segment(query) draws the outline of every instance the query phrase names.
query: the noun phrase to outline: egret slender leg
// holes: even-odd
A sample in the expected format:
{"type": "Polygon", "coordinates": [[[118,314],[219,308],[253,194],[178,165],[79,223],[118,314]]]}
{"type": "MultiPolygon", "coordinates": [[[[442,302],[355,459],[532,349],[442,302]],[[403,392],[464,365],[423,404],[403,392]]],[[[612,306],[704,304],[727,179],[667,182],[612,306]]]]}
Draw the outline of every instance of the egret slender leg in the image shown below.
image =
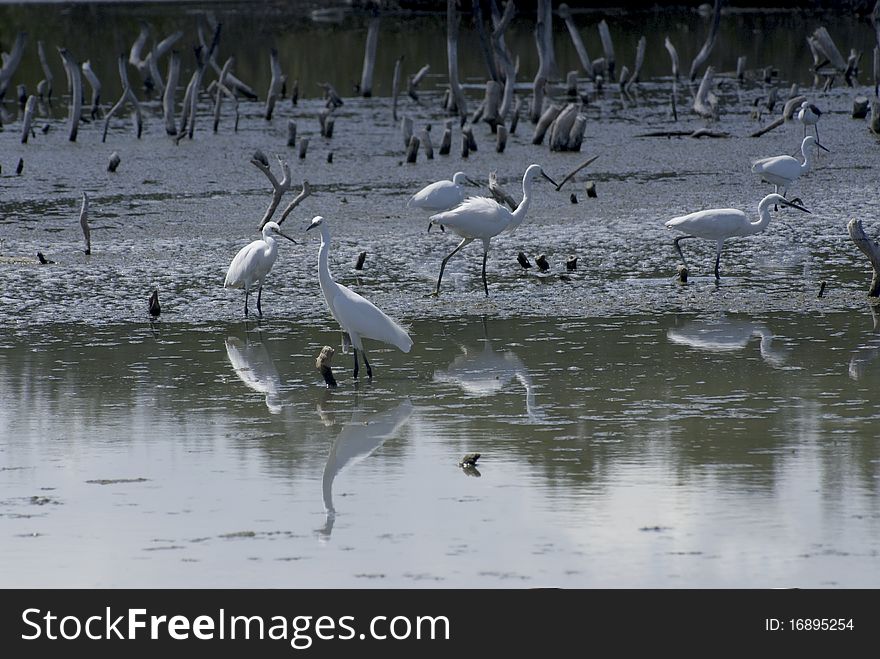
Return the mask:
{"type": "Polygon", "coordinates": [[[258,290],[257,307],[258,312],[259,316],[262,316],[261,305],[261,301],[262,283],[261,283],[258,290]]]}
{"type": "Polygon", "coordinates": [[[714,271],[716,280],[720,280],[719,268],[720,260],[721,253],[723,245],[723,241],[718,241],[716,249],[717,254],[716,255],[716,259],[714,271]]]}
{"type": "Polygon", "coordinates": [[[245,301],[244,312],[246,317],[247,317],[249,312],[248,309],[248,293],[249,293],[247,288],[245,288],[245,301]]]}
{"type": "Polygon", "coordinates": [[[485,293],[488,298],[489,295],[486,274],[486,267],[488,251],[484,250],[482,266],[482,279],[484,286],[485,293]]]}
{"type": "Polygon", "coordinates": [[[356,379],[358,378],[359,368],[358,356],[358,352],[356,348],[353,348],[354,362],[353,378],[356,379]]]}
{"type": "Polygon", "coordinates": [[[472,241],[470,238],[463,238],[457,247],[448,255],[442,260],[441,267],[436,288],[432,295],[435,296],[439,295],[440,287],[444,270],[449,259],[456,254],[459,250],[472,241]]]}
{"type": "Polygon", "coordinates": [[[681,236],[674,239],[674,245],[679,254],[683,264],[687,268],[688,266],[686,260],[679,244],[680,241],[685,239],[694,238],[694,236],[688,235],[684,235],[686,236],[681,236]]]}
{"type": "Polygon", "coordinates": [[[368,360],[367,352],[364,347],[361,350],[363,358],[366,368],[368,379],[371,380],[373,376],[371,366],[368,360]]]}

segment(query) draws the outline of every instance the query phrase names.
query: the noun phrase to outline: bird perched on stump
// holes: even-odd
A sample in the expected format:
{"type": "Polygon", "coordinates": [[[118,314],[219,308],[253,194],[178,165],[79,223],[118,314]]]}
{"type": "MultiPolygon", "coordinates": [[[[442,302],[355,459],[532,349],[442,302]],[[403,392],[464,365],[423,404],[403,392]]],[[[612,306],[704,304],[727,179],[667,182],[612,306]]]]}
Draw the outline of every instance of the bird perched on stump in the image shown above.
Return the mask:
{"type": "Polygon", "coordinates": [[[321,373],[328,388],[337,388],[337,383],[331,369],[330,363],[336,351],[331,346],[324,346],[316,360],[316,368],[318,368],[321,373]]]}
{"type": "Polygon", "coordinates": [[[474,467],[482,454],[474,452],[476,453],[469,453],[464,455],[459,463],[460,467],[474,467]]]}
{"type": "Polygon", "coordinates": [[[148,307],[149,313],[153,318],[158,317],[161,313],[161,309],[158,294],[158,290],[155,288],[149,297],[148,307]]]}

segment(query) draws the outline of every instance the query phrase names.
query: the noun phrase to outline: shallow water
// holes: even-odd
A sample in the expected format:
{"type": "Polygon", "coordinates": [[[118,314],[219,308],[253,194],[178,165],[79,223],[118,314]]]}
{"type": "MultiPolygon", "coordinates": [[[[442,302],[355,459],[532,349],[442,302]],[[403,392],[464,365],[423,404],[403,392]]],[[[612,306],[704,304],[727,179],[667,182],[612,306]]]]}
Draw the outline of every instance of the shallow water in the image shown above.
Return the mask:
{"type": "MultiPolygon", "coordinates": [[[[103,121],[81,126],[78,142],[69,143],[60,107],[38,119],[36,134],[23,146],[12,100],[0,136],[0,310],[0,532],[4,536],[0,583],[9,586],[727,586],[878,587],[877,391],[880,333],[865,296],[871,269],[845,233],[849,217],[863,218],[870,235],[879,210],[875,137],[849,114],[852,96],[868,87],[810,94],[823,109],[822,140],[832,151],[791,190],[813,213],[782,210],[762,234],[725,245],[719,285],[712,276],[714,245],[684,242],[692,273],[687,286],[674,282],[677,259],[664,220],[711,205],[753,209],[769,188],[749,174],[749,159],[796,150],[803,128],[791,124],[753,140],[752,104],[769,90],[762,82],[721,83],[721,139],[638,137],[648,131],[706,127],[688,108],[687,85],[679,83],[679,121],[671,122],[666,59],[648,71],[628,102],[611,86],[591,98],[583,152],[558,154],[531,144],[532,127],[524,117],[503,154],[495,153],[488,125],[476,126],[477,152],[403,164],[402,140],[387,97],[345,97],[332,139],[320,138],[317,117],[324,103],[311,92],[264,121],[261,103],[243,103],[238,133],[228,106],[215,136],[204,100],[193,141],[165,138],[158,101],[148,102],[145,137],[137,141],[127,117],[114,119],[102,144],[103,121]],[[514,195],[526,164],[538,161],[557,179],[592,154],[601,157],[559,192],[540,184],[526,223],[493,241],[488,266],[490,298],[483,295],[477,245],[449,261],[440,298],[430,298],[441,260],[457,243],[450,233],[426,232],[427,218],[404,208],[407,197],[423,185],[462,169],[485,182],[491,170],[514,195]],[[326,390],[313,362],[322,345],[340,345],[340,331],[326,311],[315,277],[317,238],[302,231],[316,213],[331,224],[333,273],[408,326],[416,345],[409,355],[371,345],[375,381],[352,385],[350,355],[335,356],[339,390],[326,390]],[[221,288],[234,251],[252,239],[270,197],[266,178],[247,161],[256,148],[289,159],[296,182],[307,177],[315,191],[283,225],[301,244],[285,243],[266,285],[262,323],[242,321],[242,293],[221,288]],[[84,256],[78,216],[81,191],[90,195],[93,254],[84,256]],[[311,143],[304,162],[285,146],[288,118],[311,143]],[[552,269],[544,275],[519,268],[516,253],[546,254],[552,269]],[[145,303],[154,286],[160,291],[162,319],[150,324],[145,303]],[[479,451],[478,477],[457,467],[463,453],[479,451]],[[117,173],[105,171],[113,150],[122,158],[117,173]],[[368,251],[364,271],[352,268],[360,251],[368,251]],[[585,182],[595,181],[599,197],[586,197],[585,182]],[[57,263],[37,266],[37,250],[57,263]]],[[[770,60],[771,48],[794,53],[779,85],[809,82],[802,39],[781,42],[786,29],[805,34],[818,24],[813,16],[787,15],[768,27],[750,62],[770,60]]],[[[402,97],[398,110],[439,138],[442,58],[419,106],[402,97]]],[[[351,62],[332,78],[339,88],[360,74],[359,22],[327,28],[308,54],[347,35],[351,62]]],[[[108,8],[104,29],[133,40],[138,9],[108,8]]],[[[870,27],[829,18],[840,47],[871,42],[870,27]]],[[[701,28],[693,16],[662,15],[659,24],[701,28]]],[[[636,14],[619,43],[634,43],[645,29],[636,14]]],[[[719,54],[719,69],[733,66],[737,47],[719,54]]],[[[561,61],[574,57],[568,41],[556,38],[561,61]]],[[[649,32],[649,50],[662,48],[662,29],[649,32]]],[[[411,17],[425,32],[432,36],[433,17],[411,17]]],[[[244,62],[260,50],[243,45],[244,62]]]]}

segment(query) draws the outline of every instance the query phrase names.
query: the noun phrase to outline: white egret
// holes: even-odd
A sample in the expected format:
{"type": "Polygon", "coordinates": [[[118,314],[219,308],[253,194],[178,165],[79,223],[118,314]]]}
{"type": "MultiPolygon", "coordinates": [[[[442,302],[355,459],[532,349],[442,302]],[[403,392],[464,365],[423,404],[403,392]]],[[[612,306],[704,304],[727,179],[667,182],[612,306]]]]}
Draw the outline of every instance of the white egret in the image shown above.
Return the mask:
{"type": "Polygon", "coordinates": [[[771,366],[780,367],[784,365],[788,355],[786,350],[772,345],[774,334],[765,324],[752,320],[721,316],[716,318],[696,319],[685,323],[681,326],[668,329],[667,337],[671,343],[687,346],[691,348],[715,353],[730,352],[745,349],[755,335],[760,337],[759,351],[762,359],[771,366]]]}
{"type": "Polygon", "coordinates": [[[283,409],[281,393],[282,385],[280,377],[272,359],[265,345],[261,342],[243,342],[235,337],[227,337],[225,344],[228,358],[230,363],[241,381],[251,389],[265,396],[265,403],[270,413],[279,414],[283,409]]]}
{"type": "Polygon", "coordinates": [[[462,202],[465,197],[464,184],[469,183],[476,186],[476,182],[472,180],[463,172],[459,171],[454,174],[452,180],[442,180],[430,184],[411,196],[406,205],[408,208],[412,207],[434,212],[447,210],[453,208],[462,202]]]}
{"type": "Polygon", "coordinates": [[[523,198],[513,213],[492,198],[484,197],[470,197],[451,210],[431,215],[428,230],[435,224],[448,228],[463,238],[457,247],[443,259],[434,295],[439,294],[443,273],[449,259],[461,249],[475,239],[482,239],[483,247],[482,278],[486,295],[488,297],[488,287],[486,277],[486,264],[491,238],[505,231],[513,232],[523,221],[530,206],[533,180],[540,175],[556,186],[555,182],[542,169],[539,164],[531,164],[523,175],[523,198]]]}
{"type": "Polygon", "coordinates": [[[813,158],[811,146],[815,144],[819,148],[828,151],[826,147],[818,143],[816,138],[811,135],[804,138],[802,143],[801,150],[804,159],[803,163],[794,157],[787,155],[768,157],[753,161],[751,171],[759,175],[762,180],[774,185],[776,194],[782,187],[783,195],[787,193],[788,188],[793,181],[812,170],[813,158]]]}
{"type": "Polygon", "coordinates": [[[318,276],[321,289],[330,313],[349,337],[354,351],[354,378],[358,377],[359,368],[358,351],[362,353],[368,376],[372,380],[372,370],[361,339],[372,339],[393,345],[405,353],[409,352],[413,344],[412,340],[404,329],[372,303],[345,286],[334,281],[330,272],[328,262],[330,246],[330,233],[326,221],[322,216],[315,216],[306,231],[319,227],[321,234],[321,243],[318,256],[318,276]]]}
{"type": "Polygon", "coordinates": [[[245,288],[245,316],[248,316],[248,297],[250,290],[254,285],[258,285],[257,311],[261,317],[261,294],[264,280],[277,258],[277,245],[274,237],[275,233],[295,243],[294,239],[282,232],[279,225],[275,222],[270,221],[265,224],[262,231],[262,238],[254,241],[242,248],[235,256],[229,267],[224,284],[225,288],[245,288]]]}
{"type": "Polygon", "coordinates": [[[816,133],[815,137],[818,143],[818,122],[822,114],[818,107],[808,101],[803,101],[796,115],[797,120],[803,124],[804,128],[804,136],[807,137],[807,126],[813,126],[816,133]]]}
{"type": "Polygon", "coordinates": [[[720,280],[719,269],[720,257],[724,241],[731,237],[752,235],[763,231],[770,222],[770,207],[775,204],[790,206],[809,213],[807,209],[775,193],[763,198],[758,205],[759,221],[752,222],[741,210],[725,208],[704,210],[673,218],[665,223],[665,227],[687,234],[674,239],[674,244],[686,268],[687,263],[679,244],[680,241],[689,238],[701,238],[716,241],[715,277],[720,280]]]}

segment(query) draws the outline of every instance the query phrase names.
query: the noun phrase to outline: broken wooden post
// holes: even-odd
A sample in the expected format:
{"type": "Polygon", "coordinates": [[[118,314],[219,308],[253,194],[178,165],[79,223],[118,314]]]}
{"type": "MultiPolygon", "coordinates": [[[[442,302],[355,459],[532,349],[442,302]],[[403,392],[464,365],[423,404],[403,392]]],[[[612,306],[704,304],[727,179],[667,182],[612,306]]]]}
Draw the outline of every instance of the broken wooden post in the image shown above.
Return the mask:
{"type": "Polygon", "coordinates": [[[551,151],[564,151],[568,150],[569,144],[569,136],[578,113],[578,104],[570,103],[560,112],[554,120],[550,128],[549,147],[551,151]]]}
{"type": "Polygon", "coordinates": [[[497,126],[496,134],[497,132],[496,145],[496,152],[503,153],[506,147],[507,137],[507,131],[506,127],[502,124],[497,126]]]}
{"type": "Polygon", "coordinates": [[[566,264],[566,268],[568,271],[572,271],[576,270],[577,266],[578,257],[572,256],[567,259],[566,264]]]}
{"type": "Polygon", "coordinates": [[[743,84],[745,80],[745,68],[747,60],[746,56],[740,56],[737,58],[736,75],[737,79],[740,84],[743,84]]]}
{"type": "Polygon", "coordinates": [[[549,27],[546,22],[543,7],[539,1],[537,20],[533,31],[539,58],[539,66],[533,82],[533,92],[530,119],[532,123],[536,123],[542,118],[545,87],[552,74],[551,67],[552,57],[549,33],[549,27]]]}
{"type": "Polygon", "coordinates": [[[367,98],[372,96],[373,77],[375,65],[378,40],[380,23],[380,18],[378,12],[374,10],[373,15],[370,21],[368,28],[360,87],[360,91],[363,97],[367,98]]]}
{"type": "Polygon", "coordinates": [[[92,69],[89,59],[81,65],[82,74],[90,85],[92,91],[91,98],[91,106],[90,115],[93,120],[98,118],[101,114],[100,106],[102,86],[97,76],[92,69]]]}
{"type": "Polygon", "coordinates": [[[871,100],[871,113],[869,125],[870,130],[876,135],[880,136],[880,101],[876,97],[871,100]]]}
{"type": "Polygon", "coordinates": [[[148,299],[148,312],[152,318],[158,318],[161,314],[161,308],[159,300],[158,289],[154,289],[150,295],[148,299]]]}
{"type": "Polygon", "coordinates": [[[592,67],[592,61],[585,47],[580,34],[574,22],[569,7],[564,3],[559,5],[558,9],[558,13],[565,23],[581,64],[582,68],[588,77],[592,79],[593,74],[592,67]]]}
{"type": "Polygon", "coordinates": [[[534,132],[532,140],[532,144],[542,144],[546,133],[552,123],[563,110],[563,106],[557,104],[553,104],[541,115],[534,132]]]}
{"type": "Polygon", "coordinates": [[[421,144],[425,153],[426,159],[434,159],[434,154],[433,145],[430,136],[430,124],[424,129],[423,129],[420,136],[421,144]]]}
{"type": "Polygon", "coordinates": [[[359,253],[355,266],[355,270],[362,270],[367,254],[366,250],[359,253]]]}
{"type": "Polygon", "coordinates": [[[85,245],[84,253],[89,256],[91,252],[90,231],[88,220],[89,201],[86,193],[82,192],[82,202],[79,220],[81,229],[84,237],[85,245]]]}
{"type": "Polygon", "coordinates": [[[135,95],[130,86],[127,70],[127,65],[125,55],[120,55],[118,59],[118,69],[123,87],[123,92],[119,99],[110,110],[105,117],[105,121],[102,139],[102,142],[106,141],[106,138],[110,120],[114,114],[120,110],[126,101],[130,102],[134,106],[135,114],[135,122],[138,140],[140,139],[143,126],[143,120],[140,105],[135,95]]]}
{"type": "Polygon", "coordinates": [[[117,152],[114,151],[109,158],[107,171],[111,172],[115,172],[117,168],[121,161],[121,159],[117,152]]]}
{"type": "Polygon", "coordinates": [[[863,228],[861,220],[851,219],[847,226],[850,237],[857,247],[869,260],[873,269],[873,273],[871,282],[868,293],[868,297],[880,297],[880,246],[867,236],[863,228]]]}
{"type": "Polygon", "coordinates": [[[505,191],[499,184],[497,180],[497,172],[491,171],[489,177],[489,183],[488,188],[492,197],[500,203],[508,205],[514,211],[517,207],[517,203],[510,194],[505,191]]]}
{"type": "Polygon", "coordinates": [[[441,139],[441,143],[439,149],[439,155],[449,155],[451,149],[452,131],[451,122],[447,122],[441,139]]]}
{"type": "Polygon", "coordinates": [[[597,194],[595,182],[590,181],[586,183],[586,188],[587,196],[592,198],[596,198],[597,194]]]}
{"type": "Polygon", "coordinates": [[[12,77],[17,69],[19,65],[24,52],[27,36],[27,32],[18,32],[16,38],[10,53],[3,53],[2,64],[0,67],[0,101],[4,97],[12,77]]]}
{"type": "Polygon", "coordinates": [[[514,2],[507,2],[503,15],[498,15],[497,8],[493,1],[492,8],[493,31],[490,38],[496,58],[501,69],[504,82],[502,98],[498,112],[500,121],[504,121],[513,108],[516,79],[516,65],[512,54],[507,47],[503,38],[503,34],[512,20],[515,11],[514,2]]]}
{"type": "Polygon", "coordinates": [[[855,97],[853,101],[853,106],[851,116],[855,119],[864,119],[868,115],[869,101],[867,97],[861,95],[855,97]]]}
{"type": "Polygon", "coordinates": [[[468,125],[462,129],[462,134],[467,140],[468,150],[474,152],[478,151],[477,144],[473,132],[472,126],[468,125]]]}
{"type": "Polygon", "coordinates": [[[643,65],[646,47],[646,39],[643,35],[638,41],[635,62],[633,72],[626,80],[623,88],[625,92],[628,92],[632,85],[639,80],[641,69],[643,65]]]}
{"type": "Polygon", "coordinates": [[[677,266],[676,277],[677,281],[682,284],[687,283],[689,274],[687,266],[680,264],[677,266]]]}
{"type": "Polygon", "coordinates": [[[30,95],[27,100],[25,106],[23,118],[21,138],[21,143],[26,145],[31,131],[31,127],[37,100],[36,96],[30,95]]]}
{"type": "Polygon", "coordinates": [[[714,77],[714,67],[710,65],[707,67],[702,79],[693,103],[693,111],[705,119],[716,119],[718,110],[717,105],[717,99],[711,91],[714,77]]]}
{"type": "Polygon", "coordinates": [[[532,267],[532,265],[529,261],[524,252],[520,251],[517,256],[517,260],[519,264],[523,269],[527,269],[532,267]]]}
{"type": "Polygon", "coordinates": [[[549,264],[546,258],[545,254],[540,254],[536,259],[535,263],[537,264],[541,272],[547,272],[550,268],[549,264]]]}
{"type": "Polygon", "coordinates": [[[316,367],[320,372],[328,388],[336,388],[338,385],[332,372],[331,363],[332,358],[336,352],[331,346],[324,346],[321,350],[316,360],[316,367]]]}
{"type": "MultiPolygon", "coordinates": [[[[167,83],[163,95],[163,111],[165,123],[166,135],[174,136],[178,133],[175,116],[175,107],[174,100],[179,80],[180,68],[180,57],[178,51],[173,51],[170,56],[168,66],[167,83]]],[[[215,103],[214,132],[217,132],[217,125],[219,121],[219,105],[222,92],[218,88],[217,93],[217,99],[215,103]]]]}
{"type": "Polygon", "coordinates": [[[392,81],[392,117],[395,122],[398,120],[397,109],[397,103],[400,85],[401,66],[404,56],[400,56],[395,63],[392,81]]]}
{"type": "Polygon", "coordinates": [[[193,139],[198,98],[204,73],[206,66],[205,55],[200,46],[194,48],[194,53],[196,60],[196,68],[192,75],[185,92],[180,129],[177,138],[178,143],[185,133],[189,139],[193,139]]]}
{"type": "Polygon", "coordinates": [[[715,0],[713,12],[712,23],[709,34],[701,49],[692,62],[689,75],[690,82],[694,82],[697,75],[697,71],[709,57],[716,41],[719,27],[720,25],[721,11],[724,0],[715,0]]]}
{"type": "Polygon", "coordinates": [[[578,95],[578,78],[577,71],[568,71],[566,78],[566,95],[570,98],[576,98],[578,95]]]}
{"type": "Polygon", "coordinates": [[[24,165],[23,158],[20,157],[16,168],[16,175],[20,175],[22,174],[24,165]]]}
{"type": "Polygon", "coordinates": [[[598,29],[604,53],[604,64],[605,70],[602,75],[607,75],[608,79],[613,79],[615,71],[615,54],[612,40],[607,22],[603,19],[598,25],[598,29]]]}
{"type": "Polygon", "coordinates": [[[286,77],[283,73],[281,67],[277,49],[273,47],[270,51],[270,64],[271,76],[269,88],[267,94],[264,117],[268,122],[272,119],[275,103],[281,96],[282,90],[286,81],[286,77]]]}
{"type": "Polygon", "coordinates": [[[570,203],[575,204],[579,204],[578,199],[576,194],[571,192],[570,197],[570,203]]]}
{"type": "Polygon", "coordinates": [[[77,137],[79,123],[81,119],[82,94],[81,71],[72,54],[65,48],[58,48],[59,52],[62,58],[67,76],[68,86],[68,91],[70,95],[70,102],[68,122],[68,137],[69,141],[75,142],[77,137]]]}
{"type": "Polygon", "coordinates": [[[408,94],[412,99],[413,101],[418,102],[417,87],[430,70],[430,65],[425,65],[414,75],[408,78],[408,94]]]}
{"type": "Polygon", "coordinates": [[[467,136],[462,131],[461,140],[461,145],[460,154],[462,158],[468,158],[469,154],[469,142],[467,136]]]}
{"type": "Polygon", "coordinates": [[[460,19],[455,0],[447,0],[447,53],[450,94],[446,109],[451,113],[458,113],[461,118],[467,116],[467,105],[463,89],[460,85],[457,54],[458,34],[460,19]]]}
{"type": "Polygon", "coordinates": [[[414,135],[411,135],[406,154],[406,163],[415,163],[417,159],[418,150],[420,145],[420,141],[418,137],[414,135]]]}
{"type": "Polygon", "coordinates": [[[404,148],[408,148],[413,134],[413,122],[411,118],[406,115],[401,121],[401,133],[403,138],[404,144],[404,148]]]}
{"type": "Polygon", "coordinates": [[[517,98],[515,102],[513,107],[511,121],[509,130],[509,134],[512,135],[516,133],[516,129],[518,124],[519,118],[521,112],[522,100],[521,98],[517,98]]]}
{"type": "Polygon", "coordinates": [[[44,74],[44,78],[39,82],[37,88],[40,98],[44,98],[48,101],[51,101],[53,86],[53,75],[48,63],[43,41],[40,39],[37,43],[38,55],[42,70],[44,74]]]}
{"type": "Polygon", "coordinates": [[[218,129],[221,111],[221,103],[224,96],[228,97],[232,101],[235,113],[235,120],[234,129],[237,133],[239,118],[238,100],[235,94],[227,85],[228,78],[235,61],[235,57],[230,57],[224,64],[217,81],[214,84],[216,88],[214,111],[213,133],[217,133],[218,129]]]}
{"type": "Polygon", "coordinates": [[[296,122],[292,119],[288,121],[288,129],[287,146],[291,147],[295,146],[297,129],[296,122]]]}
{"type": "Polygon", "coordinates": [[[499,113],[502,91],[502,87],[500,83],[490,79],[486,84],[484,106],[483,121],[489,124],[492,133],[495,133],[500,120],[500,113],[499,113]]]}

